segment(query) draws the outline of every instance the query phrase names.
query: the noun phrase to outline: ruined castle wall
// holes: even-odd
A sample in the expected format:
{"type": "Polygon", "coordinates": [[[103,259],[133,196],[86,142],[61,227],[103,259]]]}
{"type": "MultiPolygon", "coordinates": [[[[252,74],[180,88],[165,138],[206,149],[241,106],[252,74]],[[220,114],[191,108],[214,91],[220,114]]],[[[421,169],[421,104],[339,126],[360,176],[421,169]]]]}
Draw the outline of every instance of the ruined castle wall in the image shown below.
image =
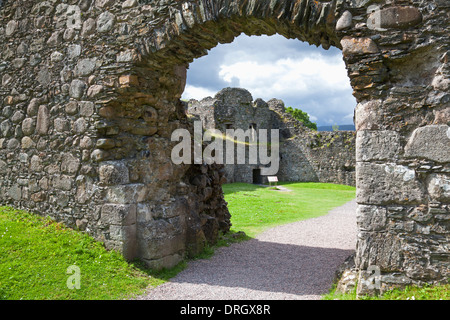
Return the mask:
{"type": "MultiPolygon", "coordinates": [[[[222,133],[226,133],[226,128],[248,130],[252,124],[258,129],[268,129],[268,134],[272,128],[280,131],[280,159],[279,170],[276,175],[279,181],[292,182],[322,182],[355,185],[355,168],[356,164],[355,151],[356,133],[343,131],[329,132],[317,132],[308,128],[285,111],[283,100],[273,99],[267,102],[260,99],[255,100],[247,90],[238,88],[224,88],[213,98],[209,97],[200,101],[192,100],[188,103],[187,115],[196,117],[202,122],[205,129],[219,129],[222,133]]],[[[237,159],[231,164],[225,165],[226,175],[228,182],[240,182],[253,183],[253,170],[263,167],[260,163],[256,164],[250,164],[247,149],[245,164],[238,164],[237,159]]],[[[262,183],[267,183],[267,177],[262,177],[262,183]]]]}

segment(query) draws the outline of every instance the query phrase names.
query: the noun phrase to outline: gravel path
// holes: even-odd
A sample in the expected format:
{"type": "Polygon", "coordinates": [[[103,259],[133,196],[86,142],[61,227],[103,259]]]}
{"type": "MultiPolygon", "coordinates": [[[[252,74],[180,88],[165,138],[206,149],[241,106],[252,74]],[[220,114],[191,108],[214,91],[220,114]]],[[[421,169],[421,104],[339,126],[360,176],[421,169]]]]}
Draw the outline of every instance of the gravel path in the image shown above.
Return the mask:
{"type": "Polygon", "coordinates": [[[264,300],[317,300],[330,289],[337,269],[354,250],[356,243],[356,203],[355,199],[342,206],[334,209],[324,216],[281,226],[268,230],[254,239],[217,249],[215,255],[209,259],[190,262],[187,268],[170,281],[149,291],[137,299],[148,300],[264,300]]]}

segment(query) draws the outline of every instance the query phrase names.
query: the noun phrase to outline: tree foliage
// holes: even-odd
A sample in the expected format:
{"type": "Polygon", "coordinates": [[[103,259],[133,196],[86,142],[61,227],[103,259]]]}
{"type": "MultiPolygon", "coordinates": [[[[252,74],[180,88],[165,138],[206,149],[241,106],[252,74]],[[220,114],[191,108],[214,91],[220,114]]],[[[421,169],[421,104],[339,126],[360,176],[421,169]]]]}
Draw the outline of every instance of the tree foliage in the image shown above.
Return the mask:
{"type": "Polygon", "coordinates": [[[286,108],[286,112],[290,113],[293,117],[300,121],[307,127],[314,130],[317,130],[317,124],[311,121],[308,114],[305,112],[299,109],[295,109],[291,107],[287,107],[289,108],[286,108]]]}

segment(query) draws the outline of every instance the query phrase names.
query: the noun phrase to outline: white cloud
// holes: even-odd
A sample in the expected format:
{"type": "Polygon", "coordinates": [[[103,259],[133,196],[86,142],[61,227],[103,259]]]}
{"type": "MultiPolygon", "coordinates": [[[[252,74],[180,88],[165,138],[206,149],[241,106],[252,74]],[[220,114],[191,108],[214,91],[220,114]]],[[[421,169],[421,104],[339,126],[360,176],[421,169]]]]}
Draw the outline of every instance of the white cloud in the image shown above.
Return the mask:
{"type": "Polygon", "coordinates": [[[349,89],[349,81],[344,64],[341,58],[337,56],[329,57],[324,57],[320,55],[313,57],[306,57],[294,59],[290,58],[285,58],[274,61],[261,62],[251,61],[241,61],[231,64],[225,65],[221,65],[219,75],[224,81],[231,83],[237,79],[239,82],[239,86],[247,89],[255,96],[254,98],[260,97],[264,99],[287,96],[308,96],[316,94],[345,91],[349,89]]]}
{"type": "Polygon", "coordinates": [[[191,100],[189,99],[194,99],[201,100],[206,97],[211,96],[209,97],[214,97],[217,92],[218,91],[208,89],[203,87],[198,87],[191,85],[187,84],[189,85],[186,85],[185,90],[182,96],[182,99],[191,100]]]}

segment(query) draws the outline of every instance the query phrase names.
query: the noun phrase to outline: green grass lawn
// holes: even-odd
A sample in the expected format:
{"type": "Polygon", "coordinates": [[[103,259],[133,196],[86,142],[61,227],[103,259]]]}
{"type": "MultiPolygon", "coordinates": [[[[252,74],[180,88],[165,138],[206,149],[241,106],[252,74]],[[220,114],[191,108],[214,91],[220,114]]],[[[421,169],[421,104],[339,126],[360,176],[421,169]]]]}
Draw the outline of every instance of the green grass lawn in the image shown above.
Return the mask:
{"type": "Polygon", "coordinates": [[[350,293],[344,294],[336,292],[334,287],[329,294],[323,296],[324,300],[390,300],[450,300],[450,284],[443,284],[434,286],[426,285],[422,287],[408,286],[404,289],[395,289],[391,291],[386,292],[381,296],[365,296],[357,298],[356,291],[350,293]]]}
{"type": "Polygon", "coordinates": [[[106,251],[101,243],[97,242],[86,234],[69,229],[54,221],[24,212],[6,207],[0,207],[0,299],[25,300],[88,299],[93,300],[102,299],[106,300],[127,298],[133,294],[141,292],[149,285],[157,285],[165,281],[141,270],[136,266],[125,261],[121,255],[114,251],[106,251]],[[80,289],[69,289],[66,282],[75,273],[67,273],[67,269],[75,264],[80,270],[80,289]]]}
{"type": "Polygon", "coordinates": [[[228,203],[228,207],[232,217],[232,231],[243,231],[248,235],[252,237],[268,228],[288,223],[316,217],[326,214],[332,209],[342,205],[355,198],[355,188],[350,186],[320,183],[283,183],[283,186],[292,191],[286,192],[274,190],[268,187],[264,187],[242,183],[234,183],[223,185],[225,199],[228,203]]]}

